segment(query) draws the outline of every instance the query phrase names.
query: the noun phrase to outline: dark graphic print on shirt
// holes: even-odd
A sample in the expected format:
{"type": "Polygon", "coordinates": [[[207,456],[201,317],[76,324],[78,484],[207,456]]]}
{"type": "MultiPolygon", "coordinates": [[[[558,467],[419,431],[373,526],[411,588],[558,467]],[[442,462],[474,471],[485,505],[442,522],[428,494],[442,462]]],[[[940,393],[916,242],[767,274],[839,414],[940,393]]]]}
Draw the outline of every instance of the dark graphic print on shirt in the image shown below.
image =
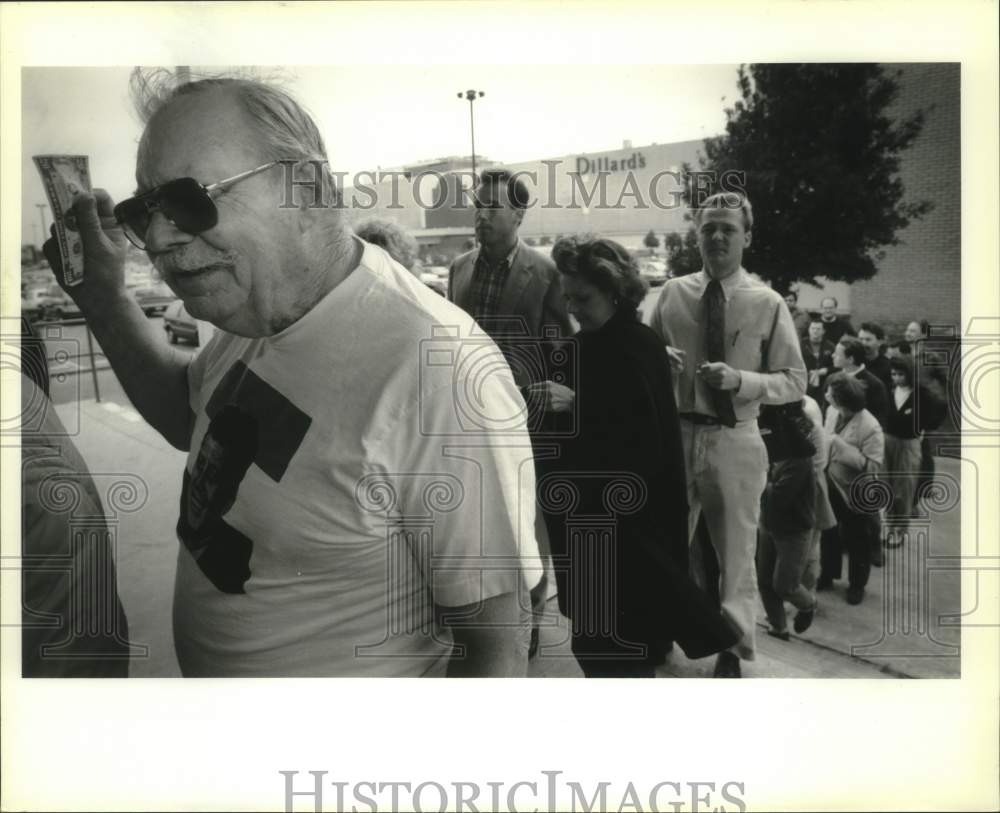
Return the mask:
{"type": "Polygon", "coordinates": [[[280,481],[311,423],[311,419],[284,396],[241,363],[237,362],[224,377],[210,399],[206,410],[211,418],[192,471],[184,473],[177,533],[207,578],[222,592],[236,594],[245,593],[245,585],[251,574],[250,563],[254,542],[227,523],[223,517],[235,502],[241,484],[250,466],[255,464],[274,481],[280,481]]]}

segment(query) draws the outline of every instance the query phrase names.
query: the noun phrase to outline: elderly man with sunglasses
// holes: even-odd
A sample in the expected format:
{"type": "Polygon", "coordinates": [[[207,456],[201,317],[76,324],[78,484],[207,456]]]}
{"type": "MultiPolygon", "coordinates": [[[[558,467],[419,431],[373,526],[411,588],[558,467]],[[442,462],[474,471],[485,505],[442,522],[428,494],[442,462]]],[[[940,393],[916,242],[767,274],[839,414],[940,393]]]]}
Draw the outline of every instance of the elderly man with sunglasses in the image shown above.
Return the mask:
{"type": "Polygon", "coordinates": [[[311,118],[285,92],[255,81],[215,78],[139,95],[146,122],[137,157],[138,195],[114,207],[104,191],[78,198],[73,208],[85,249],[85,282],[67,289],[81,308],[135,407],[173,446],[187,451],[177,531],[180,542],[174,605],[174,634],[181,670],[187,676],[322,676],[523,675],[527,666],[529,591],[540,575],[533,529],[534,481],[523,401],[496,347],[479,337],[470,342],[472,319],[421,284],[380,249],[358,239],[324,197],[333,191],[322,139],[311,118]],[[220,328],[210,344],[190,363],[167,346],[125,291],[124,238],[114,221],[150,258],[191,315],[220,328]],[[284,171],[294,171],[301,200],[287,202],[284,171]],[[471,382],[473,353],[494,373],[471,382]],[[458,396],[478,386],[482,402],[456,404],[458,396]],[[327,192],[311,173],[320,168],[327,192]]]}

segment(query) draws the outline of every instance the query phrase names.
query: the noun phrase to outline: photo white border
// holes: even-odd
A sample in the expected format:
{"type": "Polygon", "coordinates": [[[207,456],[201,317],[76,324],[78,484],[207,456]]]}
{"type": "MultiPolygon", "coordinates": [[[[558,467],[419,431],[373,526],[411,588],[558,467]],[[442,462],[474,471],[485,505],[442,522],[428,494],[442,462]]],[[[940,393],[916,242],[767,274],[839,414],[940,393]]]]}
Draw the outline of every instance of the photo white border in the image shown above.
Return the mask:
{"type": "MultiPolygon", "coordinates": [[[[284,809],[282,770],[327,770],[330,780],[540,781],[542,770],[563,770],[565,779],[650,787],[659,781],[743,781],[748,810],[991,809],[997,808],[998,629],[963,629],[961,680],[637,681],[628,684],[563,680],[501,681],[235,680],[21,681],[15,634],[3,631],[2,758],[3,810],[284,809]]],[[[418,63],[701,63],[788,61],[962,62],[963,330],[972,317],[998,319],[998,60],[995,2],[819,2],[457,4],[453,3],[247,4],[4,4],[0,9],[2,129],[0,133],[0,253],[3,315],[14,315],[19,252],[21,67],[27,66],[217,64],[371,64],[376,71],[418,63]]],[[[4,449],[2,530],[5,556],[19,539],[17,458],[4,449]]],[[[965,511],[979,504],[979,551],[997,555],[997,501],[982,493],[963,507],[963,528],[976,527],[965,511]]],[[[999,482],[995,446],[973,453],[985,489],[999,482]]],[[[997,619],[997,576],[978,580],[997,619]]],[[[16,595],[1,597],[5,620],[18,612],[16,595]]],[[[4,386],[4,405],[16,403],[17,388],[4,386]]],[[[982,405],[983,414],[1000,415],[996,400],[982,405]]],[[[978,540],[963,538],[963,552],[974,552],[978,540]]]]}

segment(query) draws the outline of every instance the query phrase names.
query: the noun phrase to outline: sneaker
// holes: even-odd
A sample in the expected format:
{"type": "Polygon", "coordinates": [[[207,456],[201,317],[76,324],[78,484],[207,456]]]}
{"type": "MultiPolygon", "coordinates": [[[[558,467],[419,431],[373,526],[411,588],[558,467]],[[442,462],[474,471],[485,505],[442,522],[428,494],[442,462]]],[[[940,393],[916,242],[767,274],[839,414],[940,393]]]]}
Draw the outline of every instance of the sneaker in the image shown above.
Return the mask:
{"type": "Polygon", "coordinates": [[[846,594],[846,600],[848,604],[857,605],[863,601],[865,590],[861,587],[848,587],[846,594]]]}
{"type": "Polygon", "coordinates": [[[816,591],[823,591],[832,589],[833,585],[833,579],[824,577],[818,579],[815,587],[816,591]]]}
{"type": "Polygon", "coordinates": [[[772,627],[767,630],[767,634],[770,636],[786,642],[790,640],[790,634],[787,629],[777,629],[772,627]]]}
{"type": "Polygon", "coordinates": [[[802,634],[811,626],[818,605],[818,601],[814,603],[813,607],[807,610],[800,610],[796,615],[793,622],[793,628],[797,634],[802,634]]]}
{"type": "Polygon", "coordinates": [[[740,659],[733,653],[728,651],[724,651],[719,653],[715,666],[713,674],[713,678],[741,678],[740,659]]]}

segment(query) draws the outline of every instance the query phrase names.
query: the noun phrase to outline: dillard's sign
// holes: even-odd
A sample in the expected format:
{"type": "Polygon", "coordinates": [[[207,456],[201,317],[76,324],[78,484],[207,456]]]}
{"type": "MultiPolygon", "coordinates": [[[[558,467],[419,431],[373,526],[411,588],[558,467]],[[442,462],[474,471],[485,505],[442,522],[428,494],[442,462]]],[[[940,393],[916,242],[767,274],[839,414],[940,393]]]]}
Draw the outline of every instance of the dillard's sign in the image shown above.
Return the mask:
{"type": "Polygon", "coordinates": [[[602,156],[589,158],[581,156],[576,157],[576,172],[581,175],[588,174],[592,172],[615,172],[642,169],[646,168],[646,160],[642,152],[633,152],[629,157],[614,157],[602,156]]]}

